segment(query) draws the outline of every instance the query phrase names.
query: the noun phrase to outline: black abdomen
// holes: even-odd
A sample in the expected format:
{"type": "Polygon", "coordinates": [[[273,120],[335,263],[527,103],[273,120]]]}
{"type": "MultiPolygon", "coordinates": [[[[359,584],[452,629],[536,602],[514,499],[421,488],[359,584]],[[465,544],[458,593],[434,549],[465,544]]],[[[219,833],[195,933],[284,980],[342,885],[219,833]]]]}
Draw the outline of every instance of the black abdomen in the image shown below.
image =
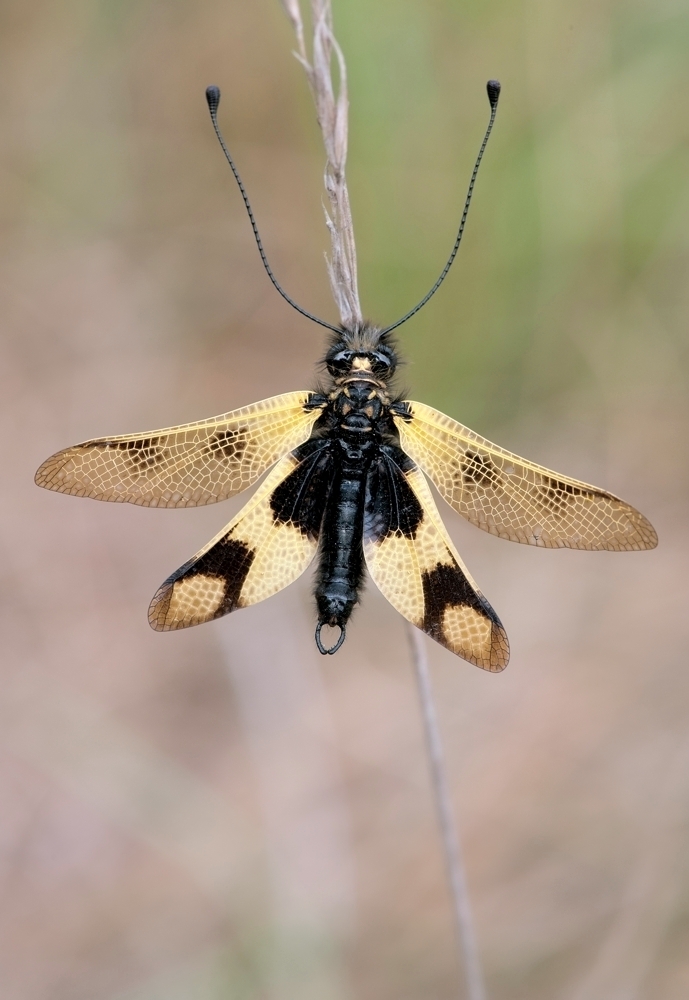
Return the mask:
{"type": "Polygon", "coordinates": [[[324,414],[324,427],[331,442],[332,478],[321,527],[319,565],[315,594],[318,613],[316,643],[321,653],[335,653],[344,642],[346,625],[358,600],[364,577],[363,533],[366,485],[368,473],[391,422],[383,407],[377,383],[366,378],[347,380],[324,414]],[[326,649],[321,640],[321,628],[326,625],[340,628],[340,635],[332,647],[326,649]]]}
{"type": "Polygon", "coordinates": [[[339,441],[334,449],[340,451],[325,510],[320,537],[320,559],[315,594],[318,612],[316,639],[319,650],[323,653],[334,653],[344,641],[346,625],[358,598],[364,575],[364,562],[362,540],[366,477],[369,463],[358,448],[354,453],[339,441]],[[326,649],[321,642],[320,631],[323,625],[338,626],[342,632],[334,647],[326,649]]]}

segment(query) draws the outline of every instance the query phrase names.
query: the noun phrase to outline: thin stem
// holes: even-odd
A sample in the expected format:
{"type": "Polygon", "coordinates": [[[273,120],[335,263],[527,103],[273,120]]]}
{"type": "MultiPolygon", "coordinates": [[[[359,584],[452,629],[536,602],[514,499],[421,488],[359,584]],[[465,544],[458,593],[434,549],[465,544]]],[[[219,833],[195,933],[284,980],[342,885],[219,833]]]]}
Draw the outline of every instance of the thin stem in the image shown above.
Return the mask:
{"type": "Polygon", "coordinates": [[[476,939],[468,889],[459,836],[453,819],[452,806],[437,716],[433,699],[428,659],[423,633],[410,623],[406,623],[415,669],[421,705],[435,801],[442,838],[455,918],[457,939],[461,956],[468,1000],[486,1000],[485,988],[476,939]]]}
{"type": "MultiPolygon", "coordinates": [[[[314,34],[312,63],[308,58],[299,0],[280,0],[296,33],[298,50],[295,54],[306,72],[315,102],[327,157],[325,184],[332,210],[332,218],[326,211],[326,221],[332,238],[332,257],[328,264],[332,291],[345,327],[362,321],[357,289],[355,241],[345,174],[348,108],[345,58],[333,34],[331,0],[311,0],[314,34]],[[333,49],[339,66],[339,94],[335,95],[331,70],[333,49]]],[[[468,892],[459,839],[453,822],[451,802],[436,714],[432,696],[428,662],[421,632],[408,624],[409,636],[416,672],[430,762],[433,787],[442,835],[455,916],[458,944],[465,975],[468,1000],[485,1000],[485,991],[474,931],[468,892]]],[[[449,270],[460,244],[478,170],[495,117],[499,84],[492,80],[487,87],[492,110],[490,120],[473,172],[455,246],[439,279],[421,303],[388,330],[394,329],[416,312],[435,292],[449,270]]]]}

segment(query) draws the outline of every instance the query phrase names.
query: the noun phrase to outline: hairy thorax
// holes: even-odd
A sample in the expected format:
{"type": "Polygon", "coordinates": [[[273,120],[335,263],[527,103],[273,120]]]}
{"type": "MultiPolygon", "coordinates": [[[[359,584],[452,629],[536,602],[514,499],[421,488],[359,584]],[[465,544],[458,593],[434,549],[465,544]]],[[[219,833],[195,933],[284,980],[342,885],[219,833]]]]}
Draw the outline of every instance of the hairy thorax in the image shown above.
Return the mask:
{"type": "Polygon", "coordinates": [[[329,398],[331,436],[338,442],[341,458],[345,463],[360,467],[362,472],[369,463],[374,453],[382,442],[389,419],[388,409],[389,399],[384,386],[371,380],[351,376],[342,380],[332,391],[329,398]]]}

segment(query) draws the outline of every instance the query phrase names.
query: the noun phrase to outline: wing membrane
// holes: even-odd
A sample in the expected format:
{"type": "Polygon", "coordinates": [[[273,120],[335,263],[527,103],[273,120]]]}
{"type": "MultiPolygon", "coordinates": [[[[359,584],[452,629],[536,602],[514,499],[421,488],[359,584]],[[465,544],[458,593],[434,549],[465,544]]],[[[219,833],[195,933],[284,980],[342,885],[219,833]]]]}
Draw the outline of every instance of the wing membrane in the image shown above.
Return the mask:
{"type": "Polygon", "coordinates": [[[506,634],[495,612],[477,587],[457,553],[440,517],[423,474],[398,448],[386,448],[380,460],[373,466],[368,480],[364,530],[364,555],[372,578],[386,598],[404,617],[454,653],[486,670],[497,671],[504,669],[509,659],[509,647],[506,634]]]}
{"type": "Polygon", "coordinates": [[[439,411],[418,402],[408,402],[409,418],[395,416],[402,447],[432,480],[445,500],[464,517],[481,529],[505,539],[549,548],[604,549],[616,551],[650,549],[657,545],[657,535],[649,521],[629,504],[608,492],[536,465],[493,444],[439,411]]]}
{"type": "Polygon", "coordinates": [[[221,501],[249,487],[277,460],[306,440],[320,411],[305,408],[311,394],[304,391],[276,396],[210,419],[159,430],[91,440],[59,452],[42,464],[36,475],[37,485],[59,492],[101,500],[155,507],[193,507],[221,501]]]}
{"type": "Polygon", "coordinates": [[[315,556],[330,476],[330,453],[328,445],[314,440],[281,460],[251,499],[230,523],[198,553],[164,582],[152,600],[149,610],[149,622],[156,631],[174,630],[203,623],[263,600],[287,586],[301,575],[315,556]]]}

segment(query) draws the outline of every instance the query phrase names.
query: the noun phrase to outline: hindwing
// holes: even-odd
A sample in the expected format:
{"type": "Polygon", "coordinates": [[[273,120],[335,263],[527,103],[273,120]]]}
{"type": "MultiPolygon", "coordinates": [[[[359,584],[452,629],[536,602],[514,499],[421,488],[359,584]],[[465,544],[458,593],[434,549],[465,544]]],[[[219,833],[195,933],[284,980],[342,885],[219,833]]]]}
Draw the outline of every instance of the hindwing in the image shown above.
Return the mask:
{"type": "Polygon", "coordinates": [[[199,552],[165,581],[154,596],[149,609],[149,622],[156,631],[174,630],[203,623],[266,599],[297,579],[309,565],[316,553],[323,512],[332,475],[329,443],[314,439],[281,460],[256,493],[231,522],[199,552]]]}
{"type": "Polygon", "coordinates": [[[454,653],[486,670],[500,671],[508,664],[509,652],[507,636],[495,612],[477,587],[460,558],[443,524],[423,474],[401,450],[395,447],[383,447],[379,458],[373,464],[368,478],[364,522],[364,554],[371,577],[387,599],[404,617],[454,653]]]}
{"type": "Polygon", "coordinates": [[[279,395],[213,418],[160,430],[90,440],[59,452],[42,464],[35,476],[37,485],[58,492],[107,501],[124,502],[153,507],[193,507],[221,501],[249,487],[275,462],[307,439],[320,412],[319,407],[308,407],[312,393],[304,391],[279,395]]]}
{"type": "Polygon", "coordinates": [[[517,456],[495,445],[438,411],[424,404],[410,401],[405,404],[408,413],[394,416],[402,447],[432,480],[445,500],[457,511],[477,527],[505,539],[544,547],[618,551],[650,549],[657,545],[657,535],[649,521],[633,507],[611,493],[552,471],[517,456]]]}

